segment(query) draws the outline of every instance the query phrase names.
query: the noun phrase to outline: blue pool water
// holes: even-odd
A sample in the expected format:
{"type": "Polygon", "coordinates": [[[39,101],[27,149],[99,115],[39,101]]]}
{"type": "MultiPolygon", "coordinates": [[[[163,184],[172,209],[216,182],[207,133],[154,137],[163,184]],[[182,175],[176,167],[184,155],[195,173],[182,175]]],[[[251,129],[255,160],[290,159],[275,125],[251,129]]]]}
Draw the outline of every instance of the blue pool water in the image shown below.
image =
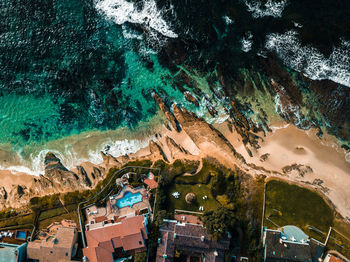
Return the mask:
{"type": "Polygon", "coordinates": [[[16,234],[16,238],[19,239],[25,239],[26,237],[26,232],[24,231],[17,231],[16,234]]]}
{"type": "Polygon", "coordinates": [[[122,208],[127,206],[132,207],[134,204],[142,201],[142,197],[141,193],[138,193],[134,194],[130,192],[126,192],[124,195],[124,197],[118,200],[117,201],[116,206],[117,204],[118,208],[122,208]]]}

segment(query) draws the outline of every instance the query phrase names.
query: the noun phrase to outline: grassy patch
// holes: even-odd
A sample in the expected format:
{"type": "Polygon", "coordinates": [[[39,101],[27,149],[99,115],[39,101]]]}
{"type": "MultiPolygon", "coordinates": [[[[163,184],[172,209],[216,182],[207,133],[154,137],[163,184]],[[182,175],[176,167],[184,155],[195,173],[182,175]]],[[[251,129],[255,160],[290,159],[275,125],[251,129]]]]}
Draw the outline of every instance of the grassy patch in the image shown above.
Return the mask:
{"type": "Polygon", "coordinates": [[[295,225],[303,229],[305,232],[310,233],[308,226],[310,225],[322,231],[327,232],[330,226],[333,226],[334,213],[332,209],[318,193],[298,186],[289,184],[281,181],[271,180],[266,184],[266,208],[265,217],[268,217],[279,226],[291,225],[295,225]]]}
{"type": "Polygon", "coordinates": [[[274,224],[267,220],[268,217],[275,223],[280,226],[292,224],[297,226],[310,236],[322,242],[325,241],[330,226],[337,230],[340,234],[333,230],[327,245],[327,249],[333,249],[338,251],[350,258],[350,225],[339,218],[335,217],[335,212],[317,192],[281,181],[272,180],[267,183],[266,190],[266,208],[264,226],[271,228],[277,228],[274,224]],[[309,229],[309,225],[318,229],[318,230],[309,229]]]}
{"type": "Polygon", "coordinates": [[[34,219],[35,215],[33,212],[32,214],[21,216],[10,218],[7,219],[0,222],[0,228],[11,227],[9,226],[26,225],[31,225],[34,223],[34,219]]]}
{"type": "Polygon", "coordinates": [[[168,194],[168,198],[170,203],[170,209],[177,209],[193,211],[200,212],[198,207],[202,206],[204,207],[204,211],[215,210],[220,204],[215,200],[211,194],[210,187],[206,185],[196,184],[198,185],[175,184],[169,188],[168,194]],[[196,195],[197,201],[190,205],[186,203],[185,198],[186,194],[191,192],[196,195]],[[181,196],[177,199],[171,195],[174,192],[179,192],[181,196]],[[204,195],[205,196],[209,197],[205,200],[203,200],[204,195]]]}
{"type": "Polygon", "coordinates": [[[176,179],[177,184],[178,183],[189,184],[207,184],[210,182],[210,178],[216,174],[216,166],[212,163],[204,159],[202,168],[196,175],[190,176],[181,176],[176,179]]]}

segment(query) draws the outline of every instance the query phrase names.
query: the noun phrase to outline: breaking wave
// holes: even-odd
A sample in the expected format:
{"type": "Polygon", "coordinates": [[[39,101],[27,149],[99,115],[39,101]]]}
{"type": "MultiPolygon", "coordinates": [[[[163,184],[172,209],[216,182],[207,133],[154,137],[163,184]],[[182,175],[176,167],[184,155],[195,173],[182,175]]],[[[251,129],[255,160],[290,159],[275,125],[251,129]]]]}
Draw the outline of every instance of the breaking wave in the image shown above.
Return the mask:
{"type": "Polygon", "coordinates": [[[98,149],[89,151],[89,161],[90,161],[95,164],[99,164],[103,162],[103,159],[101,155],[101,152],[107,153],[113,156],[114,157],[118,157],[124,155],[128,155],[134,153],[135,153],[139,150],[148,146],[150,141],[152,138],[150,137],[143,140],[126,140],[128,139],[114,141],[110,140],[108,140],[104,143],[98,149]]]}
{"type": "Polygon", "coordinates": [[[253,42],[252,38],[253,40],[253,35],[249,32],[248,31],[247,35],[242,38],[241,42],[242,46],[241,48],[243,52],[249,52],[252,48],[253,42]]]}
{"type": "Polygon", "coordinates": [[[288,2],[287,0],[276,1],[268,0],[264,5],[261,1],[255,0],[244,0],[244,2],[247,7],[249,12],[251,12],[253,17],[255,18],[259,18],[263,17],[270,16],[277,18],[282,16],[283,11],[286,6],[288,2]]]}
{"type": "Polygon", "coordinates": [[[274,51],[283,61],[287,66],[297,71],[301,72],[306,76],[314,80],[319,80],[328,79],[340,84],[350,87],[350,42],[342,40],[340,46],[334,47],[332,52],[328,58],[327,58],[315,48],[311,46],[303,46],[297,38],[298,33],[292,30],[281,34],[274,33],[267,36],[265,47],[270,51],[274,51]]]}
{"type": "Polygon", "coordinates": [[[149,29],[152,29],[165,36],[171,38],[176,38],[179,36],[169,28],[170,27],[163,18],[164,10],[158,10],[155,0],[145,0],[142,4],[142,8],[137,8],[134,4],[125,0],[101,0],[96,2],[96,8],[116,23],[120,25],[124,24],[126,22],[132,23],[141,24],[149,29]]]}

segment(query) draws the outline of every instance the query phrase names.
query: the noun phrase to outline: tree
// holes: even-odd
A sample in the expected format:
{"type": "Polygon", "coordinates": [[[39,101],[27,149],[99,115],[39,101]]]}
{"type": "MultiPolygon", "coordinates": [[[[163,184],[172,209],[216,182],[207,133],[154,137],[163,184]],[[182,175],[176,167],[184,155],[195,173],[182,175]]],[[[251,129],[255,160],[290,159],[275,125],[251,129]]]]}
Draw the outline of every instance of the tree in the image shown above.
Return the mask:
{"type": "Polygon", "coordinates": [[[134,258],[134,262],[146,262],[147,258],[147,252],[143,252],[135,254],[134,258]]]}
{"type": "Polygon", "coordinates": [[[227,236],[227,233],[232,231],[235,225],[236,221],[235,213],[233,211],[222,206],[219,207],[219,208],[214,211],[211,211],[205,212],[202,218],[203,224],[204,226],[215,240],[217,240],[221,239],[226,236],[227,236]]]}
{"type": "Polygon", "coordinates": [[[216,197],[217,195],[221,195],[225,193],[226,192],[227,184],[225,175],[220,172],[218,172],[218,173],[214,178],[214,180],[211,187],[211,191],[213,196],[216,197]]]}

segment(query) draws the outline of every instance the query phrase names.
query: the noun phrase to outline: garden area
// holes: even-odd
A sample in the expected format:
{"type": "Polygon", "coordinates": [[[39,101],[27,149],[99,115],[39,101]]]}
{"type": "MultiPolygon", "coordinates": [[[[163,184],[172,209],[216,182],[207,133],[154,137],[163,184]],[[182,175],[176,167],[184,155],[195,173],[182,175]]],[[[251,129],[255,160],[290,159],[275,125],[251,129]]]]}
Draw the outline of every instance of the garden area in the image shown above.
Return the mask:
{"type": "MultiPolygon", "coordinates": [[[[224,206],[231,209],[234,209],[240,191],[237,176],[233,171],[226,168],[221,165],[213,159],[203,159],[203,164],[201,170],[195,174],[192,172],[183,172],[177,175],[171,175],[171,179],[168,183],[166,193],[167,209],[171,211],[177,209],[189,211],[203,212],[217,209],[220,206],[224,206]],[[193,196],[190,202],[186,197],[190,194],[193,196]]],[[[186,171],[196,170],[197,166],[192,163],[185,167],[186,171]]],[[[165,173],[165,177],[169,174],[165,173]]]]}
{"type": "MultiPolygon", "coordinates": [[[[266,185],[266,200],[264,226],[273,229],[287,225],[294,225],[299,227],[309,236],[323,242],[325,241],[328,233],[329,227],[333,227],[344,235],[344,236],[350,232],[350,225],[340,219],[336,218],[336,214],[332,207],[316,192],[293,184],[277,180],[269,180],[266,185]]],[[[333,230],[328,243],[327,248],[335,249],[348,256],[350,255],[350,242],[340,234],[338,234],[333,230]]]]}

